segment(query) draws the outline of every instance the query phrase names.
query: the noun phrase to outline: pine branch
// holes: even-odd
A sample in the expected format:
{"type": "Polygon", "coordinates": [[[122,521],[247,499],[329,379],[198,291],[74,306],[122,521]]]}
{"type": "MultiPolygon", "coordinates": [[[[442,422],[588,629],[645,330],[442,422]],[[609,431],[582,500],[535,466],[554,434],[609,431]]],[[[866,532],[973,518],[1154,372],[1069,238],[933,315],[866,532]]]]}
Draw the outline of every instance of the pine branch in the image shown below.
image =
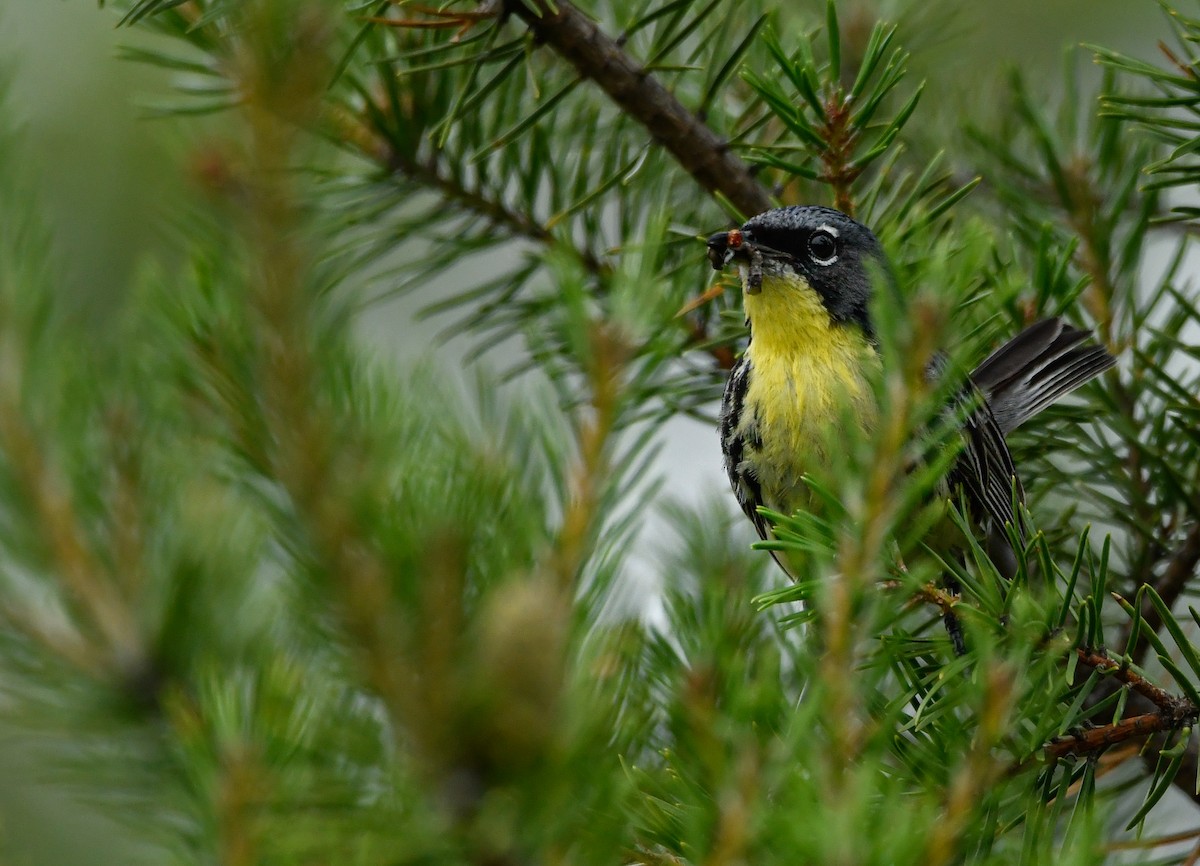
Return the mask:
{"type": "Polygon", "coordinates": [[[1123,719],[1116,723],[1099,727],[1085,729],[1057,738],[1046,745],[1045,752],[1050,759],[1055,760],[1068,755],[1087,755],[1134,738],[1142,738],[1179,727],[1168,717],[1158,711],[1123,719]]]}
{"type": "MultiPolygon", "coordinates": [[[[324,121],[336,141],[391,173],[434,192],[448,205],[486,220],[489,225],[510,238],[531,241],[545,247],[563,251],[576,258],[588,273],[601,278],[611,277],[614,268],[594,249],[574,241],[564,241],[532,212],[514,207],[483,189],[471,187],[446,169],[446,156],[436,150],[426,155],[408,153],[397,147],[373,126],[370,112],[359,113],[344,106],[331,106],[326,108],[324,121]]],[[[719,370],[731,370],[736,356],[728,345],[711,343],[712,337],[703,321],[688,317],[680,320],[689,334],[689,348],[697,348],[709,355],[719,370]]],[[[385,114],[382,106],[375,106],[376,113],[385,114]]]]}
{"type": "MultiPolygon", "coordinates": [[[[55,655],[97,680],[112,677],[135,689],[144,672],[153,668],[135,617],[111,570],[89,541],[85,519],[79,513],[79,504],[69,491],[63,473],[45,450],[45,438],[28,421],[19,393],[15,393],[16,377],[8,370],[0,389],[0,449],[35,519],[48,569],[64,589],[64,599],[77,628],[63,628],[36,608],[20,609],[9,599],[1,610],[7,626],[24,632],[55,655]]],[[[10,356],[5,359],[11,365],[17,358],[10,356]]]]}
{"type": "Polygon", "coordinates": [[[624,51],[621,40],[613,40],[579,9],[565,0],[531,0],[528,4],[519,0],[506,0],[506,9],[521,18],[540,41],[548,45],[574,66],[581,75],[596,82],[621,109],[642,124],[708,192],[723,195],[746,217],[767,209],[772,205],[767,192],[753,176],[750,170],[702,120],[686,109],[662,83],[624,51]]]}
{"type": "MultiPolygon", "coordinates": [[[[1103,740],[1089,750],[1080,751],[1068,748],[1064,753],[1085,754],[1125,740],[1135,739],[1170,730],[1178,730],[1195,722],[1197,709],[1190,701],[1172,695],[1152,684],[1122,664],[1112,671],[1114,682],[1131,687],[1130,707],[1141,712],[1138,716],[1123,720],[1119,724],[1097,728],[1084,732],[1095,740],[1103,740]],[[1123,725],[1121,732],[1114,730],[1123,725]]],[[[1200,794],[1191,782],[1200,772],[1200,746],[1189,740],[1180,757],[1180,766],[1173,780],[1173,786],[1199,806],[1200,794]]],[[[1077,650],[1081,661],[1093,668],[1111,669],[1116,663],[1104,653],[1081,649],[1077,650]]],[[[1139,750],[1149,771],[1154,773],[1159,757],[1159,752],[1139,750]]]]}
{"type": "Polygon", "coordinates": [[[1143,738],[1161,732],[1179,730],[1195,723],[1200,716],[1200,708],[1187,699],[1175,696],[1147,680],[1128,666],[1111,659],[1104,650],[1081,647],[1075,651],[1080,662],[1111,677],[1154,707],[1151,711],[1125,718],[1111,724],[1078,730],[1052,740],[1046,744],[1044,751],[1049,758],[1056,759],[1069,755],[1087,755],[1134,738],[1143,738]]]}
{"type": "Polygon", "coordinates": [[[587,271],[597,275],[607,274],[612,270],[591,250],[576,244],[560,244],[550,230],[527,214],[519,212],[477,190],[470,189],[442,173],[436,157],[427,159],[422,163],[412,162],[396,151],[391,151],[388,167],[393,171],[401,173],[438,191],[446,201],[484,217],[493,225],[515,238],[523,238],[547,246],[559,247],[572,251],[587,271]]]}
{"type": "Polygon", "coordinates": [[[1114,679],[1148,700],[1161,710],[1176,714],[1181,705],[1191,706],[1190,702],[1175,697],[1160,687],[1150,682],[1127,666],[1110,658],[1105,651],[1087,648],[1079,648],[1075,651],[1080,661],[1090,667],[1112,675],[1114,679]]]}
{"type": "MultiPolygon", "coordinates": [[[[925,344],[882,339],[891,348],[880,406],[888,410],[868,441],[849,441],[812,510],[781,521],[805,573],[789,591],[813,624],[794,641],[731,590],[757,588],[763,556],[752,558],[724,515],[696,516],[694,541],[663,569],[668,631],[643,634],[599,605],[622,576],[630,527],[646,500],[651,434],[622,446],[654,402],[701,400],[715,378],[679,355],[690,346],[731,361],[736,321],[717,286],[669,316],[701,280],[695,233],[725,210],[761,211],[777,172],[793,179],[777,198],[813,197],[810,181],[889,240],[918,251],[898,263],[911,283],[972,296],[972,317],[1014,312],[1021,293],[1037,285],[1039,308],[1072,303],[1091,274],[1093,312],[1101,321],[1121,316],[1140,248],[1123,202],[1136,190],[1135,172],[1117,196],[1100,196],[1117,164],[1138,160],[1049,160],[1067,192],[1054,224],[1079,237],[1065,252],[1040,253],[1037,266],[1062,271],[1043,286],[1000,258],[997,234],[941,220],[966,189],[912,165],[892,145],[917,105],[895,91],[907,54],[890,46],[894,27],[840,26],[828,0],[824,50],[774,43],[775,63],[727,102],[719,97],[757,41],[757,23],[730,54],[718,38],[748,20],[745,6],[724,0],[574,7],[568,0],[464,0],[473,12],[385,1],[328,11],[313,30],[290,2],[123,0],[133,15],[190,16],[189,34],[210,29],[213,76],[234,83],[248,124],[244,181],[222,211],[240,221],[206,257],[231,263],[214,282],[180,293],[187,335],[216,333],[227,352],[199,365],[222,486],[229,480],[259,510],[248,553],[277,569],[295,605],[265,610],[279,625],[286,678],[273,679],[270,658],[232,657],[235,675],[206,661],[166,743],[180,754],[180,776],[217,779],[203,816],[229,863],[278,859],[275,848],[339,850],[318,826],[273,833],[298,802],[323,804],[337,787],[300,779],[309,752],[328,765],[362,767],[344,786],[351,809],[307,810],[372,846],[357,862],[405,860],[503,864],[562,856],[614,863],[620,850],[647,863],[878,860],[878,840],[827,829],[886,822],[885,861],[1087,859],[1105,827],[1098,753],[1152,781],[1136,822],[1197,767],[1187,730],[1200,716],[1200,695],[1168,657],[1166,691],[1103,647],[1110,564],[1107,541],[1097,562],[1083,534],[1050,652],[1038,652],[1044,612],[1015,603],[978,544],[960,566],[972,624],[1001,636],[979,641],[977,675],[957,677],[975,658],[947,662],[928,637],[957,601],[919,572],[885,583],[912,595],[905,604],[876,596],[899,546],[916,545],[922,486],[904,471],[915,421],[924,418],[925,344]],[[528,332],[530,363],[558,390],[560,415],[539,411],[508,435],[484,407],[460,432],[451,399],[414,387],[412,398],[392,395],[392,369],[374,382],[325,268],[345,265],[321,244],[338,230],[312,224],[306,175],[291,171],[302,128],[321,116],[334,139],[366,156],[367,176],[327,186],[353,204],[348,259],[412,238],[403,287],[424,285],[428,274],[516,240],[522,267],[491,271],[430,309],[476,308],[463,326],[490,334],[528,332]],[[342,714],[306,705],[311,694],[371,716],[363,745],[340,731],[342,714]],[[278,746],[270,722],[333,732],[278,746]],[[1037,751],[1004,778],[1012,742],[1037,751]],[[1063,685],[1062,650],[1089,677],[1063,685]],[[192,743],[213,738],[216,774],[192,743]],[[335,75],[319,60],[321,45],[340,54],[335,75]]],[[[1200,561],[1186,412],[1191,383],[1168,381],[1166,327],[1123,385],[1115,379],[1092,391],[1124,426],[1097,421],[1099,472],[1076,475],[1108,498],[1080,496],[1108,525],[1129,525],[1144,552],[1120,578],[1154,576],[1140,622],[1161,656],[1167,630],[1199,676],[1200,659],[1170,615],[1200,561]]],[[[140,620],[139,543],[122,504],[96,530],[77,504],[71,528],[96,563],[86,563],[140,620]]],[[[1021,240],[1069,247],[1031,218],[1021,240]]],[[[195,631],[190,596],[171,608],[182,632],[195,631]]],[[[1043,538],[1040,566],[1055,576],[1061,551],[1043,538]]],[[[882,316],[888,337],[907,334],[899,316],[882,316]]],[[[917,304],[919,336],[939,331],[917,304]]],[[[54,469],[61,443],[48,442],[46,469],[54,469]]]]}
{"type": "MultiPolygon", "coordinates": [[[[1084,665],[1109,675],[1111,684],[1130,689],[1129,706],[1139,712],[1111,724],[1075,730],[1046,744],[1043,752],[1052,761],[1071,755],[1079,756],[1092,755],[1122,743],[1143,740],[1157,734],[1185,729],[1194,724],[1200,715],[1200,708],[1187,699],[1175,696],[1147,680],[1128,666],[1112,659],[1103,650],[1081,647],[1076,649],[1077,657],[1084,665]]],[[[1170,783],[1199,806],[1200,797],[1191,781],[1200,769],[1197,745],[1189,740],[1176,759],[1179,763],[1170,783]]],[[[1148,771],[1155,774],[1162,752],[1156,750],[1140,750],[1148,771]]],[[[1102,689],[1087,702],[1092,705],[1112,694],[1111,690],[1102,689]]],[[[1015,771],[1029,762],[1023,762],[1011,768],[1015,771]]]]}
{"type": "Polygon", "coordinates": [[[367,119],[342,108],[328,110],[326,120],[333,128],[336,139],[391,173],[402,175],[415,183],[433,190],[447,203],[484,218],[494,227],[515,239],[525,239],[547,246],[559,246],[574,253],[589,273],[603,275],[611,270],[594,251],[575,244],[559,244],[553,233],[530,214],[521,212],[477,189],[470,188],[446,173],[440,155],[436,152],[423,159],[402,152],[374,130],[367,119]]]}

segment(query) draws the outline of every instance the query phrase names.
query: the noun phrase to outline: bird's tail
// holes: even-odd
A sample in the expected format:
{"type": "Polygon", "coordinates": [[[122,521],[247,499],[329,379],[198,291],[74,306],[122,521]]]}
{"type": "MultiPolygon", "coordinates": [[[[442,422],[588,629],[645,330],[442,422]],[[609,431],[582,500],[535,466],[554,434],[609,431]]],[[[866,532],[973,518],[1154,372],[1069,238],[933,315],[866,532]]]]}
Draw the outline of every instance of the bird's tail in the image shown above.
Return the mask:
{"type": "Polygon", "coordinates": [[[1077,329],[1057,317],[1040,321],[1030,326],[985,359],[971,375],[971,379],[984,394],[997,424],[1006,435],[1049,405],[1114,365],[1117,359],[1102,346],[1094,343],[1080,345],[1091,335],[1088,331],[1077,329]]]}

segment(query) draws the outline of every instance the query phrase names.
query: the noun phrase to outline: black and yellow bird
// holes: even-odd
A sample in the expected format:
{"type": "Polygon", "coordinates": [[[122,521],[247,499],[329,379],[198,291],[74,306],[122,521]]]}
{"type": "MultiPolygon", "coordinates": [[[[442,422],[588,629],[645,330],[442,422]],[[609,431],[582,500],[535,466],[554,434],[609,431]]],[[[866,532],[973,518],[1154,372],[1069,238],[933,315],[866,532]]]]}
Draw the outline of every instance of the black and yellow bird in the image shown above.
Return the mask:
{"type": "MultiPolygon", "coordinates": [[[[709,259],[716,270],[735,262],[740,270],[750,342],[730,373],[721,408],[720,431],[725,467],[738,501],[762,538],[769,538],[772,531],[759,506],[788,515],[811,506],[805,474],[832,463],[829,449],[846,438],[845,424],[871,428],[878,412],[871,377],[882,363],[869,310],[874,273],[885,271],[883,250],[872,231],[839,211],[814,205],[773,209],[752,218],[739,229],[717,233],[708,239],[709,259]]],[[[1013,493],[1023,494],[1005,436],[1044,408],[1112,366],[1116,360],[1104,347],[1087,341],[1089,334],[1053,317],[1035,323],[996,350],[972,372],[955,402],[962,408],[963,445],[947,478],[950,493],[962,490],[973,521],[989,532],[994,548],[1006,548],[1006,524],[1020,527],[1013,508],[1013,493]]],[[[944,375],[938,360],[929,374],[944,375]]]]}

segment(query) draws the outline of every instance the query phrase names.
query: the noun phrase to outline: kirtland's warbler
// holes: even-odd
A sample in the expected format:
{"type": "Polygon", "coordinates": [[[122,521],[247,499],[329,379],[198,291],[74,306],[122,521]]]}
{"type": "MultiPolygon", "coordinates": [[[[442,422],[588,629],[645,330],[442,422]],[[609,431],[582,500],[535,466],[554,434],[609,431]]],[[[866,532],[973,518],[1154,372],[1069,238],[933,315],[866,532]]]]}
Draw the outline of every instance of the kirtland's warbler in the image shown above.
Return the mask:
{"type": "MultiPolygon", "coordinates": [[[[708,241],[709,259],[716,270],[736,261],[740,270],[750,342],[730,373],[720,414],[720,434],[726,471],[740,505],[764,540],[771,536],[759,506],[789,515],[810,505],[804,473],[831,462],[828,449],[840,440],[841,425],[852,422],[869,428],[877,411],[870,377],[881,361],[869,311],[874,269],[884,271],[883,250],[871,230],[842,213],[825,207],[794,206],[765,211],[735,230],[714,234],[708,241]]],[[[1006,524],[1019,527],[1012,502],[1023,495],[1005,436],[1047,406],[1112,366],[1116,360],[1101,346],[1084,342],[1090,334],[1054,318],[1036,322],[995,351],[972,372],[955,402],[966,407],[962,423],[963,446],[948,475],[949,491],[962,490],[973,520],[987,530],[994,557],[1008,554],[1006,524]]],[[[942,375],[939,359],[930,368],[930,376],[942,375]]]]}

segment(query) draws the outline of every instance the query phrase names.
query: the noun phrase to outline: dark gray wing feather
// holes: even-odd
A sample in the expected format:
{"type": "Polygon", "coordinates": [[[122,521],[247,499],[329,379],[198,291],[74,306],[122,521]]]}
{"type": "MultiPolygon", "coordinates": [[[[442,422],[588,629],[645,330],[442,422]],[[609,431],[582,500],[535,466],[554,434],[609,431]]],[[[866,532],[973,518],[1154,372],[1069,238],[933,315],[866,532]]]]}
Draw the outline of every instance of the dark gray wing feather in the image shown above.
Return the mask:
{"type": "Polygon", "coordinates": [[[1114,365],[1116,360],[1101,344],[1081,344],[1090,336],[1089,332],[1071,326],[1058,317],[1036,322],[991,354],[971,375],[971,379],[982,392],[1000,429],[1007,434],[1054,402],[1114,365]]]}
{"type": "Polygon", "coordinates": [[[1023,501],[1023,490],[1002,430],[983,395],[969,384],[957,394],[951,410],[960,417],[964,445],[947,477],[952,490],[961,486],[976,520],[998,527],[1011,525],[1024,532],[1014,507],[1014,484],[1017,502],[1023,501]]]}
{"type": "MultiPolygon", "coordinates": [[[[958,393],[949,410],[960,416],[965,445],[949,474],[950,485],[962,488],[977,519],[989,523],[994,530],[1007,524],[1014,526],[1023,538],[1024,530],[1013,504],[1022,502],[1024,494],[1004,436],[1049,405],[1115,364],[1115,359],[1102,345],[1082,343],[1091,335],[1068,324],[1058,317],[1036,322],[991,354],[970,376],[970,384],[958,393]]],[[[943,358],[931,365],[931,375],[942,376],[945,365],[943,358]]]]}

